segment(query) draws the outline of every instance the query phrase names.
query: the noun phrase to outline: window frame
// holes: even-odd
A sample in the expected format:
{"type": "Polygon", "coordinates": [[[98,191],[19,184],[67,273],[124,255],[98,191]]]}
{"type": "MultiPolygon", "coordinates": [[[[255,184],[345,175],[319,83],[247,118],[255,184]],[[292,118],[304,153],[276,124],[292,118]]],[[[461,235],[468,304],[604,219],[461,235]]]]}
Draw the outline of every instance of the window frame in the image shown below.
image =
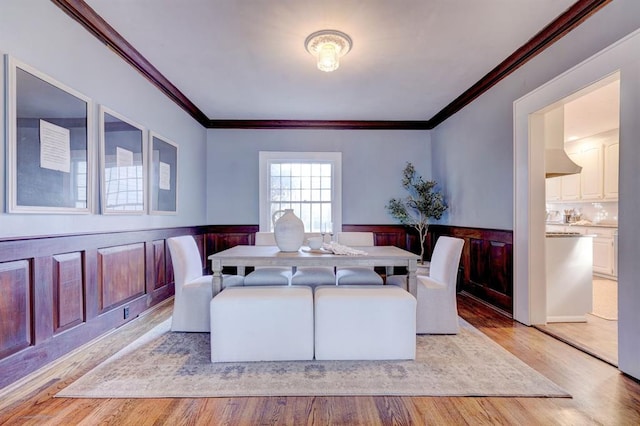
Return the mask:
{"type": "Polygon", "coordinates": [[[298,152],[286,151],[282,152],[270,151],[259,151],[259,228],[261,232],[270,232],[272,220],[270,210],[270,172],[271,164],[275,162],[328,163],[332,164],[332,206],[331,219],[334,233],[342,229],[342,152],[298,152]]]}

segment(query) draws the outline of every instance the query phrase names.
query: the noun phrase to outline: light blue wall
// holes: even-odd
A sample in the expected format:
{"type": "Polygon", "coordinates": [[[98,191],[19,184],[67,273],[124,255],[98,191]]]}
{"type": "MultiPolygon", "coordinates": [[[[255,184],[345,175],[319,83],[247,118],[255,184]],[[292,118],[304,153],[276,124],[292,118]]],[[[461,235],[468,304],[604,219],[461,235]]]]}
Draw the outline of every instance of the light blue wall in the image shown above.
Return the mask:
{"type": "MultiPolygon", "coordinates": [[[[0,53],[8,54],[93,99],[96,130],[90,137],[97,147],[98,135],[97,128],[98,104],[102,104],[149,129],[153,130],[179,144],[179,199],[178,214],[170,216],[147,215],[129,216],[105,216],[97,213],[88,215],[41,215],[0,213],[0,237],[120,230],[204,224],[206,215],[205,190],[205,158],[206,130],[119,57],[51,2],[42,0],[2,0],[0,15],[0,53]]],[[[0,211],[6,211],[6,188],[5,149],[0,150],[0,211]]],[[[0,132],[3,136],[3,148],[6,146],[5,123],[0,120],[0,132]]],[[[98,176],[96,167],[94,191],[97,201],[98,187],[98,176]]],[[[0,115],[4,116],[4,103],[0,101],[0,115]]],[[[5,88],[0,86],[0,97],[5,98],[5,88]]],[[[4,80],[4,69],[0,74],[0,80],[4,80]]],[[[94,161],[98,161],[97,150],[94,161]]]]}
{"type": "MultiPolygon", "coordinates": [[[[513,229],[513,102],[536,88],[640,28],[640,0],[617,0],[610,3],[576,29],[433,131],[432,138],[434,176],[445,183],[453,208],[445,220],[455,225],[513,229]]],[[[640,286],[637,279],[640,269],[638,258],[640,235],[637,217],[640,200],[637,171],[640,167],[640,146],[637,142],[640,129],[638,118],[640,110],[640,51],[634,49],[627,59],[636,62],[621,69],[621,88],[619,240],[619,267],[618,282],[619,304],[618,338],[620,370],[636,378],[640,377],[640,313],[640,286]]],[[[514,237],[515,243],[525,241],[530,236],[516,233],[514,237]]],[[[514,293],[516,300],[519,286],[516,280],[514,293]]]]}
{"type": "Polygon", "coordinates": [[[534,89],[628,34],[640,26],[640,0],[616,0],[608,5],[566,36],[432,131],[432,149],[434,178],[443,183],[446,196],[450,201],[450,209],[440,222],[456,225],[487,228],[513,229],[513,102],[534,89]]]}
{"type": "Polygon", "coordinates": [[[401,186],[401,173],[407,161],[412,161],[418,172],[425,178],[431,178],[430,135],[428,131],[340,130],[209,130],[207,150],[207,222],[218,224],[259,224],[258,173],[258,151],[327,151],[342,152],[342,171],[343,177],[342,200],[342,220],[344,224],[385,224],[396,223],[386,212],[385,205],[390,198],[405,195],[401,186]]]}

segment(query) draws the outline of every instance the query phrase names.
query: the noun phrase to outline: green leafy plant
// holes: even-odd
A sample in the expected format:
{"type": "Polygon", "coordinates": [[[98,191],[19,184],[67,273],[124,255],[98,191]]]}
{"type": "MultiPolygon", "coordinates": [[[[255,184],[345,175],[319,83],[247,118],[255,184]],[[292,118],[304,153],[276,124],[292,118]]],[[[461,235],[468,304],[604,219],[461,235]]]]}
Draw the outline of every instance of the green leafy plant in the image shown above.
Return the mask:
{"type": "Polygon", "coordinates": [[[429,219],[440,219],[442,215],[448,206],[444,202],[442,194],[434,189],[438,183],[435,181],[425,181],[421,176],[417,174],[414,167],[411,162],[407,162],[407,164],[403,171],[402,184],[403,188],[409,193],[405,198],[392,198],[385,207],[389,213],[402,224],[410,226],[416,229],[419,235],[420,243],[420,262],[423,262],[424,254],[424,246],[427,234],[429,223],[429,219]]]}

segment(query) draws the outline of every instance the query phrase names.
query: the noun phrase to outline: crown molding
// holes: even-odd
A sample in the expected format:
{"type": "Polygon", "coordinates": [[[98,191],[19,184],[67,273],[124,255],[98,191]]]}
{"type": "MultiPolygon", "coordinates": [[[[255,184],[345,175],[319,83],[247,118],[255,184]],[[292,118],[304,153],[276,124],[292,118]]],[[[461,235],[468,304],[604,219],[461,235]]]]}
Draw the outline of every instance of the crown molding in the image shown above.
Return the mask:
{"type": "Polygon", "coordinates": [[[353,121],[349,120],[210,120],[206,127],[212,129],[320,129],[343,130],[429,130],[429,125],[428,121],[396,121],[374,120],[353,121]]]}
{"type": "Polygon", "coordinates": [[[113,50],[127,62],[136,69],[167,96],[193,117],[198,122],[205,127],[210,119],[139,52],[109,24],[82,0],[50,0],[84,27],[98,39],[113,50]]]}
{"type": "Polygon", "coordinates": [[[439,125],[502,80],[557,41],[607,4],[613,0],[579,0],[549,24],[497,66],[435,115],[429,121],[431,129],[439,125]]]}
{"type": "Polygon", "coordinates": [[[87,4],[82,0],[50,0],[83,26],[97,38],[111,48],[149,80],[172,100],[206,128],[219,129],[326,129],[413,130],[431,130],[456,113],[558,40],[613,0],[579,0],[477,82],[428,120],[383,121],[315,120],[272,120],[210,119],[125,39],[87,4]]]}

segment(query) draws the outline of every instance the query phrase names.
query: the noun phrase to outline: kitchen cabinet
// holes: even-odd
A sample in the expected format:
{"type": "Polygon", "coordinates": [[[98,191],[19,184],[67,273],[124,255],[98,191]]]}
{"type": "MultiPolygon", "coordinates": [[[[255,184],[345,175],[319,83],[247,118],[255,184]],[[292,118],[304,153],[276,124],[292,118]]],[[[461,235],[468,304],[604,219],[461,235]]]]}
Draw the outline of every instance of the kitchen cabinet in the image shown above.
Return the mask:
{"type": "Polygon", "coordinates": [[[547,322],[585,322],[587,313],[592,311],[592,238],[588,236],[579,236],[547,236],[545,240],[546,254],[545,258],[546,274],[547,322]]]}
{"type": "Polygon", "coordinates": [[[615,229],[611,228],[603,228],[589,227],[589,233],[595,236],[593,243],[593,273],[600,275],[604,275],[610,277],[615,277],[616,272],[614,267],[615,263],[615,254],[614,237],[615,229]]]}
{"type": "MultiPolygon", "coordinates": [[[[581,199],[581,174],[572,174],[572,175],[561,176],[561,199],[564,201],[575,201],[581,199]]],[[[577,150],[573,150],[571,151],[567,150],[567,155],[577,164],[582,166],[581,153],[577,150]]]]}
{"type": "Polygon", "coordinates": [[[589,235],[593,236],[593,273],[597,275],[605,276],[609,278],[616,278],[617,272],[615,265],[616,248],[614,235],[616,231],[616,228],[593,226],[588,227],[563,224],[546,224],[546,232],[577,232],[583,235],[589,235]]]}
{"type": "Polygon", "coordinates": [[[585,146],[580,154],[580,165],[583,167],[580,176],[581,200],[598,200],[603,198],[603,146],[599,143],[585,146]]]}
{"type": "Polygon", "coordinates": [[[578,142],[570,142],[565,145],[566,153],[574,162],[582,167],[581,173],[546,179],[545,185],[547,202],[571,201],[593,201],[597,200],[612,201],[618,200],[619,152],[618,130],[614,129],[578,142]]]}
{"type": "Polygon", "coordinates": [[[562,177],[554,177],[552,178],[548,178],[545,180],[546,196],[546,201],[560,201],[562,196],[561,185],[562,177]]]}
{"type": "Polygon", "coordinates": [[[615,140],[605,143],[604,148],[604,200],[618,200],[618,187],[619,165],[619,145],[617,137],[615,140]]]}

